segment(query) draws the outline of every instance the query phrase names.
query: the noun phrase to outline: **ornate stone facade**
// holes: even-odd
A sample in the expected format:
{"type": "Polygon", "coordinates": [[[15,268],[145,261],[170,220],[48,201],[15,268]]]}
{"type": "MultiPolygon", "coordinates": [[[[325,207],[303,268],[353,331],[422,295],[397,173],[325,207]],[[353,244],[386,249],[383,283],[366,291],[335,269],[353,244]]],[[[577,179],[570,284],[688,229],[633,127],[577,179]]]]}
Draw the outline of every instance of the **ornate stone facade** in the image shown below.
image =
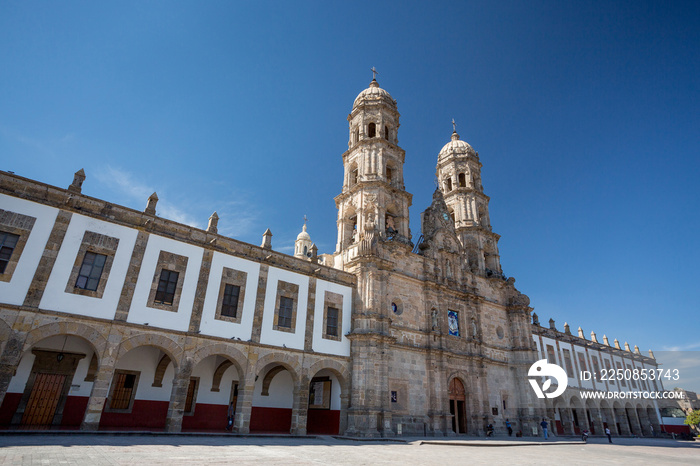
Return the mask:
{"type": "Polygon", "coordinates": [[[319,256],[304,224],[293,257],[273,251],[271,231],[266,230],[260,248],[217,234],[218,215],[214,212],[205,231],[157,217],[157,194],[152,194],[143,213],[80,194],[86,175],[81,169],[67,190],[0,171],[0,231],[8,240],[9,261],[0,278],[0,426],[46,425],[94,429],[145,428],[171,431],[224,428],[229,403],[235,407],[235,432],[341,433],[358,436],[483,434],[490,423],[503,430],[507,418],[525,435],[536,435],[541,417],[548,417],[562,434],[615,422],[621,434],[644,431],[645,422],[654,423],[655,404],[639,404],[635,426],[624,409],[606,417],[602,406],[576,398],[572,390],[599,390],[595,385],[578,384],[556,403],[538,399],[528,383],[528,369],[536,360],[549,357],[550,339],[561,356],[565,345],[590,359],[605,353],[636,365],[656,366],[654,359],[532,324],[530,302],[501,271],[497,234],[492,231],[478,153],[455,132],[437,157],[437,187],[430,207],[422,213],[422,232],[415,245],[408,224],[412,197],[403,184],[404,152],[398,144],[399,115],[396,101],[374,80],[356,99],[349,117],[349,149],[343,154],[344,176],[342,191],[335,199],[338,210],[336,252],[319,256]]]}

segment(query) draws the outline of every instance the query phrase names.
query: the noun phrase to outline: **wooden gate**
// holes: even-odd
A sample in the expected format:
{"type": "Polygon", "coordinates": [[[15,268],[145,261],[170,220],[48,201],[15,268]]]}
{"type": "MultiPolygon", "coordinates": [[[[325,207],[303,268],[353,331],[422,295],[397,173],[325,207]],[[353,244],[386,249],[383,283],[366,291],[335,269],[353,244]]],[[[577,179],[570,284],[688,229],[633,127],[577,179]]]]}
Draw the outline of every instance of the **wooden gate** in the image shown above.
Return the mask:
{"type": "Polygon", "coordinates": [[[62,393],[66,377],[67,375],[43,373],[37,373],[33,388],[24,413],[21,424],[29,426],[36,425],[51,425],[62,393]]]}

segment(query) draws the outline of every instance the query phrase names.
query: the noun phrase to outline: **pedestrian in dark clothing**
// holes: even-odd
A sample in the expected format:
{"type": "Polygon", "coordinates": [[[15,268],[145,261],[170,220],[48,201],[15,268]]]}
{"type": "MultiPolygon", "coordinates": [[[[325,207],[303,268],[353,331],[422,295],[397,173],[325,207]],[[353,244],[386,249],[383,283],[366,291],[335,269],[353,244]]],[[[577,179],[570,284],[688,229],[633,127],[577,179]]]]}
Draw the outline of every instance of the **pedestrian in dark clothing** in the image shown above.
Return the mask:
{"type": "Polygon", "coordinates": [[[510,419],[506,419],[506,426],[508,431],[508,435],[511,436],[512,436],[513,431],[511,423],[509,420],[510,419]]]}
{"type": "Polygon", "coordinates": [[[605,429],[605,433],[609,441],[609,443],[613,443],[611,439],[611,432],[609,428],[607,426],[605,429]]]}

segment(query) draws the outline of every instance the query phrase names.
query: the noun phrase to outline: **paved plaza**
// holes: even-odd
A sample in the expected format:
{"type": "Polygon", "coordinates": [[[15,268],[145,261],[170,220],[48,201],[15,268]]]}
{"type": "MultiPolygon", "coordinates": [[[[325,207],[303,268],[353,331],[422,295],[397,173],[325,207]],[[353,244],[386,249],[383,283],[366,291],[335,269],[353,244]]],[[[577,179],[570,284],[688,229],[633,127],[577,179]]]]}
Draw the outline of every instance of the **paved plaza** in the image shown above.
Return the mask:
{"type": "Polygon", "coordinates": [[[490,440],[470,438],[444,440],[431,438],[424,439],[412,438],[399,441],[361,441],[328,437],[251,437],[196,435],[162,435],[42,434],[38,435],[0,434],[0,464],[15,465],[181,465],[185,464],[228,465],[254,464],[275,465],[340,464],[418,464],[422,465],[473,464],[578,464],[595,465],[620,464],[700,464],[700,442],[689,442],[655,439],[614,439],[614,444],[608,444],[607,440],[595,438],[584,444],[573,439],[545,443],[532,441],[516,442],[507,438],[490,440]]]}

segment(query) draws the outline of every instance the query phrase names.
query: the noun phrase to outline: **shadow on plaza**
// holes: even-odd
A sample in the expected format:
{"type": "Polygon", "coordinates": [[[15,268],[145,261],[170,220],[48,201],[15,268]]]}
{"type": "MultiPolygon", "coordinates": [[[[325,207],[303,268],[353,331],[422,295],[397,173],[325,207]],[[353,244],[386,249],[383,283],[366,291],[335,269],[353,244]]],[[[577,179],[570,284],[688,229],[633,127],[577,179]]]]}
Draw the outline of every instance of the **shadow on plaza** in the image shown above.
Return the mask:
{"type": "MultiPolygon", "coordinates": [[[[516,446],[527,447],[554,446],[579,441],[580,437],[556,437],[546,441],[542,438],[525,438],[516,440],[507,436],[491,438],[463,436],[453,437],[407,437],[370,439],[327,436],[298,436],[267,434],[256,434],[242,435],[226,433],[181,433],[175,434],[159,432],[93,432],[89,433],[77,431],[6,431],[0,431],[0,447],[33,446],[43,446],[52,445],[65,447],[98,445],[113,446],[141,446],[154,445],[223,447],[228,446],[327,446],[340,445],[344,446],[391,445],[418,445],[426,441],[426,446],[467,447],[511,447],[516,446]]],[[[613,447],[638,446],[668,448],[700,448],[700,442],[652,438],[614,438],[610,445],[605,437],[591,437],[587,443],[594,445],[609,445],[613,447]]],[[[586,446],[581,442],[577,442],[581,446],[586,446]]]]}

